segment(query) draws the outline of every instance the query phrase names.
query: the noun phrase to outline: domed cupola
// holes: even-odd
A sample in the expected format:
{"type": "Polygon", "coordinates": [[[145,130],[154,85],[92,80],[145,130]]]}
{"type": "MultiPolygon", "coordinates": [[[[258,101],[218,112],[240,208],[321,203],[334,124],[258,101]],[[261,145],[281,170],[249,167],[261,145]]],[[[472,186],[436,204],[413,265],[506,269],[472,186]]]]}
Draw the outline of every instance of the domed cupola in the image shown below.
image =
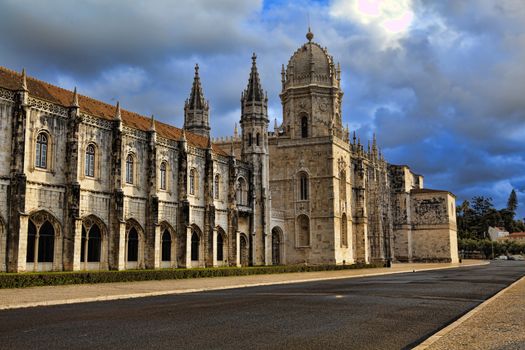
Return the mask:
{"type": "Polygon", "coordinates": [[[333,62],[333,57],[328,54],[327,49],[312,41],[314,36],[309,27],[308,33],[306,35],[308,42],[303,45],[293,54],[288,63],[285,74],[283,76],[283,88],[315,84],[327,86],[337,86],[338,82],[338,73],[333,62]]]}

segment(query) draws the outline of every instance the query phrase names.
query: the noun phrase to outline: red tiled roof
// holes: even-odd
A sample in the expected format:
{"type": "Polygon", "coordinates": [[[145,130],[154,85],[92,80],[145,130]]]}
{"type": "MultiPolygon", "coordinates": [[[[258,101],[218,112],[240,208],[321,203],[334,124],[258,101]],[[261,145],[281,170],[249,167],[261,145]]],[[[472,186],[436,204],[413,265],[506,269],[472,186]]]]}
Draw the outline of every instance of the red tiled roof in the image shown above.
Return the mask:
{"type": "MultiPolygon", "coordinates": [[[[27,86],[30,95],[64,107],[68,107],[72,104],[73,98],[73,92],[27,76],[27,86]]],[[[114,120],[116,107],[114,106],[86,96],[78,95],[80,110],[90,115],[108,120],[114,120]]],[[[123,124],[132,128],[144,131],[148,131],[151,125],[151,119],[130,111],[122,109],[121,114],[123,124]]],[[[21,74],[0,66],[0,87],[15,91],[20,89],[21,85],[21,74]]],[[[176,127],[161,122],[155,121],[156,130],[158,135],[165,138],[173,140],[180,140],[182,137],[182,130],[176,127]]],[[[203,149],[207,148],[208,142],[207,138],[190,132],[186,132],[186,138],[189,145],[203,149]]],[[[228,156],[228,154],[216,145],[212,144],[212,149],[215,153],[228,156]]]]}
{"type": "Polygon", "coordinates": [[[515,233],[510,233],[508,237],[525,237],[525,232],[513,232],[515,233]]]}

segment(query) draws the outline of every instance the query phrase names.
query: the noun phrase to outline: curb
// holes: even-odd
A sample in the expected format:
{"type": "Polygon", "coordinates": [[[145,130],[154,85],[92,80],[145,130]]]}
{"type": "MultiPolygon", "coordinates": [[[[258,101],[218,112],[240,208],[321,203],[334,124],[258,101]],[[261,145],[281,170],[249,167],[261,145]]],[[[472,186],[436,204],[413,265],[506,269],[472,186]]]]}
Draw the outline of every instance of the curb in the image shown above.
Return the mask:
{"type": "MultiPolygon", "coordinates": [[[[255,287],[263,286],[289,284],[322,281],[368,277],[405,273],[411,273],[410,269],[402,271],[391,271],[376,273],[347,276],[325,277],[287,281],[280,281],[256,283],[249,283],[234,285],[201,288],[179,289],[162,291],[102,296],[82,298],[43,301],[0,306],[0,310],[7,310],[34,307],[43,306],[49,306],[82,303],[118,300],[160,296],[210,291],[255,287]]],[[[483,262],[462,266],[452,266],[416,269],[412,269],[412,272],[418,272],[478,266],[488,265],[490,262],[483,262]]]]}
{"type": "Polygon", "coordinates": [[[431,336],[421,343],[411,350],[423,350],[429,348],[433,344],[442,338],[469,319],[477,314],[492,303],[510,289],[520,282],[525,280],[525,276],[523,276],[511,284],[480,304],[476,307],[472,309],[467,313],[460,318],[455,321],[431,336]]]}

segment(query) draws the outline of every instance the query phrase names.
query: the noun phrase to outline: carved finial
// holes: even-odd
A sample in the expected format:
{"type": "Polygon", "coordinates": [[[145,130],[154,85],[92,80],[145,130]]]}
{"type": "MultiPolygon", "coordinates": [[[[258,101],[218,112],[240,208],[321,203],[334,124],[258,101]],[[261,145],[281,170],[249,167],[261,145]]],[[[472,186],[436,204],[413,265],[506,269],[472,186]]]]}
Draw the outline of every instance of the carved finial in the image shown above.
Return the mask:
{"type": "Polygon", "coordinates": [[[21,86],[21,90],[26,91],[28,90],[27,86],[27,82],[25,68],[22,69],[21,86]]]}
{"type": "Polygon", "coordinates": [[[282,64],[281,75],[281,81],[284,87],[286,72],[285,74],[285,69],[284,64],[282,64]]]}
{"type": "Polygon", "coordinates": [[[235,157],[234,142],[232,138],[231,143],[231,147],[230,152],[232,157],[235,157]]]}
{"type": "Polygon", "coordinates": [[[186,134],[185,129],[182,129],[182,141],[185,142],[186,142],[186,134]]]}
{"type": "Polygon", "coordinates": [[[71,107],[75,107],[78,108],[79,106],[78,96],[77,92],[77,88],[75,86],[73,94],[73,98],[71,107]]]}
{"type": "Polygon", "coordinates": [[[235,139],[238,138],[238,130],[237,123],[235,123],[234,128],[234,137],[235,139]]]}
{"type": "Polygon", "coordinates": [[[155,120],[154,116],[152,113],[151,118],[150,131],[156,131],[155,120]]]}
{"type": "Polygon", "coordinates": [[[356,142],[356,133],[354,129],[353,134],[353,143],[355,146],[356,142]]]}
{"type": "Polygon", "coordinates": [[[307,38],[309,42],[311,42],[314,36],[315,35],[311,32],[310,25],[308,28],[308,33],[307,31],[306,38],[307,38]]]}
{"type": "Polygon", "coordinates": [[[211,137],[208,138],[207,149],[211,150],[212,148],[212,141],[211,137]]]}
{"type": "Polygon", "coordinates": [[[274,120],[274,132],[277,133],[278,131],[278,127],[279,129],[276,117],[274,120]]]}
{"type": "Polygon", "coordinates": [[[118,100],[116,106],[115,119],[120,121],[122,120],[121,115],[121,110],[120,105],[118,100]]]}

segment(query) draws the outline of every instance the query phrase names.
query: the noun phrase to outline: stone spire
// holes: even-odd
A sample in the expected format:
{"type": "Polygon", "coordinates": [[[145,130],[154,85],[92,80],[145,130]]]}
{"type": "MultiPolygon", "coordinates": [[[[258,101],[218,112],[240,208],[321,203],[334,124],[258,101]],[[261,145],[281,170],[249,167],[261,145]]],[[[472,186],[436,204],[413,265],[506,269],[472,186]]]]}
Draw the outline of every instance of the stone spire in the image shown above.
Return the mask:
{"type": "Polygon", "coordinates": [[[77,88],[75,87],[74,89],[72,102],[71,107],[75,107],[78,108],[79,106],[78,96],[77,92],[77,88]]]}
{"type": "Polygon", "coordinates": [[[117,101],[115,115],[114,119],[120,121],[122,120],[121,115],[121,110],[120,106],[119,101],[117,101]]]}
{"type": "Polygon", "coordinates": [[[255,53],[253,53],[252,58],[252,64],[251,71],[248,83],[248,86],[244,93],[244,97],[247,102],[253,101],[260,102],[265,102],[266,98],[265,94],[261,86],[256,64],[256,59],[257,57],[255,53]]]}
{"type": "Polygon", "coordinates": [[[153,114],[152,113],[151,118],[150,129],[148,130],[155,132],[156,130],[155,123],[155,119],[153,114]]]}
{"type": "Polygon", "coordinates": [[[28,91],[27,84],[27,82],[25,68],[22,69],[21,78],[21,83],[20,90],[24,91],[28,91]]]}
{"type": "Polygon", "coordinates": [[[238,130],[237,123],[235,123],[234,128],[234,138],[237,139],[238,137],[238,130]]]}
{"type": "Polygon", "coordinates": [[[198,63],[195,66],[195,71],[193,83],[189,98],[186,100],[184,110],[185,113],[184,128],[185,129],[202,136],[209,137],[210,126],[209,125],[209,106],[207,101],[205,100],[200,80],[198,63]]]}
{"type": "Polygon", "coordinates": [[[276,118],[274,118],[274,131],[277,135],[278,131],[279,128],[278,123],[276,118]]]}

